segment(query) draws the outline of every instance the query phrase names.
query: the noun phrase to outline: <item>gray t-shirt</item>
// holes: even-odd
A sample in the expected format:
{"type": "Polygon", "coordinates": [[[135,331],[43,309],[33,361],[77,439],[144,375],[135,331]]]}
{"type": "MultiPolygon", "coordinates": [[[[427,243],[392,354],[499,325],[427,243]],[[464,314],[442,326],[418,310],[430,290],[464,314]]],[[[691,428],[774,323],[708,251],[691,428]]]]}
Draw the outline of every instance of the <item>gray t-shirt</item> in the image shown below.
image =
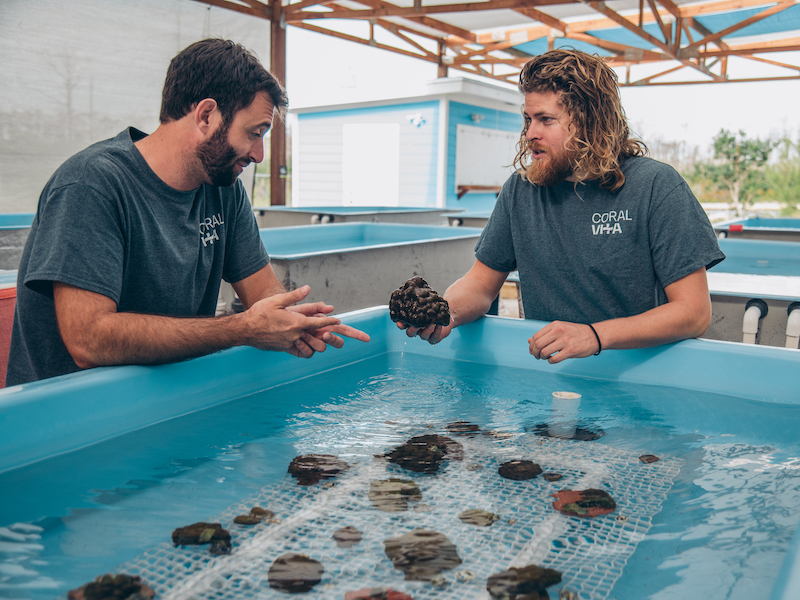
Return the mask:
{"type": "Polygon", "coordinates": [[[616,194],[603,189],[593,182],[582,185],[566,182],[547,187],[533,185],[514,173],[504,185],[493,212],[476,246],[476,258],[496,271],[508,272],[518,269],[526,318],[548,321],[559,320],[580,323],[590,323],[640,314],[666,302],[665,287],[703,267],[710,268],[724,259],[708,217],[681,176],[669,166],[646,157],[633,157],[624,161],[622,168],[627,180],[616,194]]]}
{"type": "Polygon", "coordinates": [[[202,186],[186,193],[169,188],[150,168],[133,143],[146,135],[131,127],[114,138],[95,144],[67,160],[44,187],[19,268],[17,298],[6,384],[12,385],[78,371],[58,332],[53,299],[53,280],[105,295],[117,303],[118,311],[177,316],[210,316],[215,314],[221,279],[231,282],[242,280],[267,265],[270,261],[259,235],[253,211],[240,181],[229,187],[202,186]]]}

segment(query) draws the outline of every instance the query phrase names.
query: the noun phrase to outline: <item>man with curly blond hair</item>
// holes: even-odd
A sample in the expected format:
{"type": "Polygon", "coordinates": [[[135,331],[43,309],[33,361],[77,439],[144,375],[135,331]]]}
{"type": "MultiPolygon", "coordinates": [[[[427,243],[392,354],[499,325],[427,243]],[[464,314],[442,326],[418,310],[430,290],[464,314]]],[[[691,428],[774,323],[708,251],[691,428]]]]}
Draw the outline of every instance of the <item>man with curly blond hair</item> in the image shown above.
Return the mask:
{"type": "Polygon", "coordinates": [[[711,305],[705,271],[724,259],[707,216],[683,179],[672,167],[646,157],[647,147],[631,136],[620,100],[616,74],[600,57],[561,48],[532,58],[520,72],[519,89],[524,96],[524,124],[514,164],[517,172],[505,182],[492,214],[476,246],[476,262],[469,272],[445,291],[452,318],[449,325],[421,329],[399,324],[410,337],[417,335],[433,345],[448,336],[454,327],[484,316],[511,271],[518,270],[526,318],[550,322],[529,338],[529,354],[552,363],[599,354],[600,350],[649,347],[702,335],[710,325],[711,305]]]}

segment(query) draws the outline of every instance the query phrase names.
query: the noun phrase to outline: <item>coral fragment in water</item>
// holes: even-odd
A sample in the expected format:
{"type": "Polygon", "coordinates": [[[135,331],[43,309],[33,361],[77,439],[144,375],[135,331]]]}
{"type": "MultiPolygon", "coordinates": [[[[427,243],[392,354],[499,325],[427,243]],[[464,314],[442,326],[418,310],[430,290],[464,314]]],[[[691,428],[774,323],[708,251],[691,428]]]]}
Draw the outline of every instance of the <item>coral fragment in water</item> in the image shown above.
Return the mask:
{"type": "Polygon", "coordinates": [[[479,509],[468,509],[458,514],[460,520],[465,523],[477,526],[486,527],[491,526],[496,521],[500,519],[500,516],[491,512],[479,509]]]}
{"type": "Polygon", "coordinates": [[[612,513],[616,508],[616,503],[607,491],[592,489],[578,491],[562,490],[551,495],[558,499],[553,503],[553,507],[566,515],[581,517],[592,517],[612,513]]]}
{"type": "Polygon", "coordinates": [[[386,555],[392,562],[394,567],[403,571],[406,580],[431,581],[437,578],[442,571],[451,569],[462,563],[455,546],[445,535],[435,531],[422,529],[415,529],[414,531],[384,541],[386,555]]]}
{"type": "Polygon", "coordinates": [[[487,581],[487,588],[492,598],[507,600],[550,600],[546,588],[561,581],[561,573],[555,570],[534,565],[528,565],[520,568],[513,567],[490,576],[487,581]]]}
{"type": "Polygon", "coordinates": [[[422,494],[417,484],[412,480],[407,480],[391,478],[387,480],[378,480],[370,482],[370,489],[368,495],[369,499],[375,507],[386,512],[400,512],[408,510],[408,504],[411,502],[417,502],[422,499],[422,494]]]}
{"type": "Polygon", "coordinates": [[[538,436],[560,439],[567,439],[577,441],[594,441],[604,436],[606,432],[601,429],[590,429],[578,426],[568,435],[559,430],[562,428],[554,427],[549,423],[538,424],[531,428],[526,427],[526,431],[531,431],[538,436]]]}
{"type": "Polygon", "coordinates": [[[391,462],[411,471],[431,474],[437,472],[444,460],[463,460],[463,449],[460,443],[448,437],[434,434],[413,437],[384,456],[391,462]]]}
{"type": "Polygon", "coordinates": [[[175,546],[184,545],[196,545],[211,544],[210,551],[213,554],[225,554],[230,552],[231,548],[231,534],[218,523],[199,522],[194,524],[174,529],[172,536],[172,540],[175,546]]]}
{"type": "Polygon", "coordinates": [[[68,600],[145,600],[154,598],[155,594],[154,590],[144,583],[139,576],[133,576],[125,574],[106,574],[78,588],[68,591],[68,600]]]}
{"type": "Polygon", "coordinates": [[[532,479],[542,473],[541,466],[529,460],[515,460],[501,464],[498,469],[498,473],[505,478],[515,480],[525,480],[532,479]]]}
{"type": "Polygon", "coordinates": [[[335,456],[329,455],[308,454],[295,457],[289,465],[288,472],[297,479],[298,485],[305,486],[316,484],[322,479],[329,479],[348,469],[349,465],[335,456]]]}
{"type": "Polygon", "coordinates": [[[374,587],[372,588],[365,588],[358,590],[346,592],[345,596],[345,600],[414,600],[411,596],[401,592],[393,590],[390,588],[374,587]]]}
{"type": "Polygon", "coordinates": [[[334,532],[333,537],[339,547],[348,548],[358,544],[362,539],[362,532],[355,527],[349,526],[345,526],[334,532]]]}
{"type": "Polygon", "coordinates": [[[457,435],[462,435],[471,436],[480,433],[480,427],[476,424],[465,421],[456,421],[446,425],[446,430],[450,433],[457,435]]]}
{"type": "Polygon", "coordinates": [[[651,454],[644,454],[639,457],[640,461],[646,464],[649,464],[654,463],[660,460],[659,457],[651,454]]]}
{"type": "Polygon", "coordinates": [[[401,287],[392,292],[389,303],[390,317],[394,322],[401,322],[418,328],[422,328],[432,325],[440,325],[445,326],[450,323],[450,315],[448,303],[432,289],[422,277],[416,276],[406,281],[401,287]]]}
{"type": "Polygon", "coordinates": [[[302,554],[288,553],[278,557],[269,568],[268,575],[268,580],[270,587],[286,593],[301,593],[309,591],[320,582],[325,569],[320,562],[302,554]]]}
{"type": "Polygon", "coordinates": [[[542,475],[545,480],[549,482],[555,482],[561,480],[564,476],[558,473],[545,473],[542,475]]]}

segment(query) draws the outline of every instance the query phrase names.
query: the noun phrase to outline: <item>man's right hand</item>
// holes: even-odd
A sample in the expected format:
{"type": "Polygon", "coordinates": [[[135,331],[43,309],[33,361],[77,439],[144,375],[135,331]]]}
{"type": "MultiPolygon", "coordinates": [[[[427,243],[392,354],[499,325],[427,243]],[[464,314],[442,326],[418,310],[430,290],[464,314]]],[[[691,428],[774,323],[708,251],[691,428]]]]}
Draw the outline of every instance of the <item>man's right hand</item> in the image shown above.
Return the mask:
{"type": "Polygon", "coordinates": [[[455,326],[454,320],[451,318],[450,322],[447,326],[437,325],[431,325],[424,328],[420,328],[414,327],[406,323],[397,322],[398,329],[405,330],[408,337],[419,337],[433,345],[438,343],[447,337],[455,326]]]}
{"type": "Polygon", "coordinates": [[[313,335],[314,331],[328,327],[338,326],[342,323],[338,318],[325,315],[316,311],[309,316],[298,310],[286,310],[307,297],[310,291],[309,286],[303,286],[293,291],[274,295],[256,302],[240,316],[247,322],[246,344],[263,350],[283,350],[300,357],[310,357],[315,352],[325,351],[326,343],[313,335]]]}

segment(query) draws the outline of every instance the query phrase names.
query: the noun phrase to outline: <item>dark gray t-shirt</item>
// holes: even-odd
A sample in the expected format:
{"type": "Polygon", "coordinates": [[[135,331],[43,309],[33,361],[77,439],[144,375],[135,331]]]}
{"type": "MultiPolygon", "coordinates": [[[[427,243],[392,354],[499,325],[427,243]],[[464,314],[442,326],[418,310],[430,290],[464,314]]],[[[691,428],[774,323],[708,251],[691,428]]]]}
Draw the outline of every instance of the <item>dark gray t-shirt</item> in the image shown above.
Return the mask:
{"type": "Polygon", "coordinates": [[[166,185],[149,167],[133,143],[146,135],[131,127],[114,138],[93,145],[67,160],[44,187],[19,268],[17,297],[6,383],[12,385],[78,371],[58,332],[54,307],[52,281],[58,281],[107,296],[117,303],[118,311],[177,316],[210,316],[215,314],[221,278],[232,283],[244,279],[270,262],[259,234],[253,211],[240,181],[229,187],[202,186],[194,191],[180,192],[166,185]]]}
{"type": "Polygon", "coordinates": [[[590,323],[640,314],[666,302],[665,287],[703,267],[710,268],[724,259],[708,217],[681,176],[669,166],[646,157],[632,157],[621,165],[627,181],[618,192],[612,193],[591,182],[582,185],[566,182],[547,187],[533,185],[515,174],[505,183],[493,212],[476,246],[476,258],[496,271],[508,272],[518,269],[526,318],[548,321],[559,320],[581,323],[590,323]]]}

